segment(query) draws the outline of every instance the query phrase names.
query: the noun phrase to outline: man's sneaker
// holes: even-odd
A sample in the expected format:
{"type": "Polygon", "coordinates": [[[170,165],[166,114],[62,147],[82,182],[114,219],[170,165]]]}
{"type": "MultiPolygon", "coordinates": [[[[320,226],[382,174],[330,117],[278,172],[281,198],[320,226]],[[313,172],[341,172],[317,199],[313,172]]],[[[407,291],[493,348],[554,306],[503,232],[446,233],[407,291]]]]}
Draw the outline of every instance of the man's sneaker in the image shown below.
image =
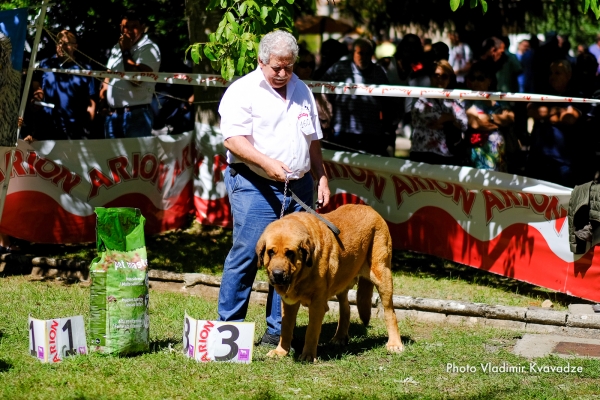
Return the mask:
{"type": "Polygon", "coordinates": [[[260,341],[255,344],[258,346],[263,345],[278,346],[280,338],[280,336],[278,335],[272,335],[265,332],[262,337],[260,341]]]}

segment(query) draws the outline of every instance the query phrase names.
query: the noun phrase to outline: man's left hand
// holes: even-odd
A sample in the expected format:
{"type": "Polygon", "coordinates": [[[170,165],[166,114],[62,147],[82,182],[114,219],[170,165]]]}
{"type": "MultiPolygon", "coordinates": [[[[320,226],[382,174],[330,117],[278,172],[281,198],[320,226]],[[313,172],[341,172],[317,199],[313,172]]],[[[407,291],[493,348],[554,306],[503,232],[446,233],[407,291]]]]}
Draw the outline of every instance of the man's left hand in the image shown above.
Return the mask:
{"type": "Polygon", "coordinates": [[[321,176],[319,180],[317,190],[318,194],[317,199],[317,208],[324,207],[328,205],[330,200],[330,194],[331,196],[330,190],[328,186],[328,180],[326,176],[321,176]]]}

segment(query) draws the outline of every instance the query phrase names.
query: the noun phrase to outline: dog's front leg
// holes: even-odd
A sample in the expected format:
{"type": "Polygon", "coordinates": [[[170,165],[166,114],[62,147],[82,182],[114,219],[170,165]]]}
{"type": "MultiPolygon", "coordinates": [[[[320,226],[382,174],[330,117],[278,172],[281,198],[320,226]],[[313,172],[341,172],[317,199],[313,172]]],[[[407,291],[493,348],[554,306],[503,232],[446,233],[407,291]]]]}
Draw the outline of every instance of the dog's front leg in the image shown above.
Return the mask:
{"type": "Polygon", "coordinates": [[[327,299],[323,299],[320,301],[313,301],[309,306],[309,321],[307,329],[303,351],[299,359],[301,361],[316,362],[317,352],[317,348],[324,316],[328,310],[327,299]]]}
{"type": "Polygon", "coordinates": [[[279,344],[276,349],[270,351],[267,355],[269,357],[273,357],[277,356],[281,357],[285,356],[289,353],[291,346],[291,342],[295,325],[297,314],[300,306],[300,302],[290,305],[285,302],[282,302],[282,322],[280,339],[279,344]]]}

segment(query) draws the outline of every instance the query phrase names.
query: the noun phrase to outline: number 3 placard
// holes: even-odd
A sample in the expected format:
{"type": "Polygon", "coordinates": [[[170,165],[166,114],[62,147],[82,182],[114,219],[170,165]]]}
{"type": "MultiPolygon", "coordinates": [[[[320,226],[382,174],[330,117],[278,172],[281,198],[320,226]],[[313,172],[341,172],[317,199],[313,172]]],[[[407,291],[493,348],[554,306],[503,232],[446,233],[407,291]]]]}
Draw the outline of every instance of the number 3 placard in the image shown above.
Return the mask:
{"type": "Polygon", "coordinates": [[[206,362],[211,361],[227,361],[245,363],[250,363],[252,359],[255,324],[247,322],[230,322],[197,320],[189,317],[186,312],[184,320],[183,345],[185,355],[198,361],[206,362]]]}
{"type": "Polygon", "coordinates": [[[76,316],[72,317],[47,320],[38,320],[29,316],[29,338],[30,344],[29,348],[30,354],[43,362],[60,362],[65,357],[78,354],[87,354],[88,351],[86,341],[85,328],[83,316],[76,316]]]}

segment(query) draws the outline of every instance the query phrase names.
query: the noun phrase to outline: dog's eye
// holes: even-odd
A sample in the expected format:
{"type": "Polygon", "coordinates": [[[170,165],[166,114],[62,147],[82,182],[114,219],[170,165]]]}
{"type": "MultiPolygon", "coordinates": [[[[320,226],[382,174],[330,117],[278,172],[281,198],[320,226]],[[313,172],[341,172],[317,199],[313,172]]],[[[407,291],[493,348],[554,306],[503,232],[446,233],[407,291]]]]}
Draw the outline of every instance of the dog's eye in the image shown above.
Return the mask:
{"type": "Polygon", "coordinates": [[[291,250],[287,250],[285,253],[286,257],[291,260],[293,261],[295,257],[295,253],[291,250]]]}
{"type": "Polygon", "coordinates": [[[271,249],[267,251],[268,256],[271,257],[276,253],[271,249]]]}

